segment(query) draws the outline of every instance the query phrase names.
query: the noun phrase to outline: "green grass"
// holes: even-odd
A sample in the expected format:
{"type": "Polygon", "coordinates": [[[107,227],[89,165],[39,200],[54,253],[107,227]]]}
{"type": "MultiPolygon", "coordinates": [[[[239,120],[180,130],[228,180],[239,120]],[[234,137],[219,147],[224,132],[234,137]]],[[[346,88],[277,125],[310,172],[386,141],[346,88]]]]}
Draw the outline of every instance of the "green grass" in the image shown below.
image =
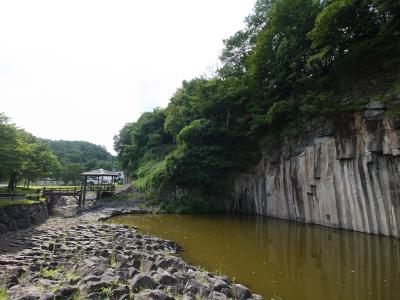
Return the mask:
{"type": "MultiPolygon", "coordinates": [[[[81,186],[79,185],[75,185],[77,186],[71,185],[62,185],[64,186],[60,185],[56,186],[48,185],[34,185],[32,186],[31,184],[30,189],[33,190],[42,189],[43,187],[50,188],[56,188],[54,189],[60,188],[67,189],[65,188],[72,189],[76,187],[78,188],[81,186]]],[[[18,188],[20,188],[19,186],[18,188]]]]}
{"type": "Polygon", "coordinates": [[[115,267],[116,263],[117,263],[116,256],[116,248],[113,248],[111,256],[111,266],[114,267],[115,267]]]}
{"type": "Polygon", "coordinates": [[[12,201],[11,199],[0,199],[0,207],[10,206],[15,205],[29,205],[44,201],[45,200],[46,200],[45,198],[41,198],[39,201],[29,200],[25,199],[23,200],[16,200],[12,201]]]}
{"type": "Polygon", "coordinates": [[[63,274],[64,270],[64,266],[62,265],[57,268],[53,269],[51,269],[45,268],[40,270],[40,273],[41,277],[49,279],[55,279],[63,274]]]}
{"type": "MultiPolygon", "coordinates": [[[[15,195],[23,195],[31,193],[35,193],[36,191],[37,190],[33,188],[29,188],[29,189],[21,187],[17,187],[14,192],[15,195]]],[[[8,193],[7,188],[8,187],[0,187],[0,193],[8,193]]]]}
{"type": "Polygon", "coordinates": [[[5,287],[1,287],[3,288],[0,288],[0,300],[7,300],[9,299],[7,289],[5,287]]]}

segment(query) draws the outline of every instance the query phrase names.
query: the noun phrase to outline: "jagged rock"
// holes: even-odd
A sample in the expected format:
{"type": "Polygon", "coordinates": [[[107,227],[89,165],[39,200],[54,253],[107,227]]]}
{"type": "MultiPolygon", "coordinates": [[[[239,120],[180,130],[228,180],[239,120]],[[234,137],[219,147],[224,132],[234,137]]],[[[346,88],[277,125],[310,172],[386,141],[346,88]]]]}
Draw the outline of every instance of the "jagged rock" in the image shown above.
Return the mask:
{"type": "Polygon", "coordinates": [[[70,286],[66,286],[57,291],[55,294],[56,297],[62,297],[60,298],[65,299],[69,297],[73,296],[77,293],[78,289],[76,287],[70,286]]]}
{"type": "Polygon", "coordinates": [[[175,265],[176,264],[176,260],[172,258],[162,258],[158,260],[156,260],[156,262],[157,266],[161,268],[166,269],[175,265]]]}
{"type": "Polygon", "coordinates": [[[137,294],[134,299],[137,300],[174,300],[174,298],[169,296],[165,293],[161,291],[157,290],[144,290],[137,294]]]}
{"type": "Polygon", "coordinates": [[[222,279],[218,279],[214,281],[214,283],[213,290],[217,292],[221,293],[228,297],[231,297],[232,295],[231,289],[229,285],[223,280],[222,279]]]}
{"type": "Polygon", "coordinates": [[[240,284],[235,284],[232,289],[233,289],[233,294],[235,299],[240,300],[244,300],[250,298],[252,295],[249,289],[246,287],[240,284]]]}
{"type": "Polygon", "coordinates": [[[167,272],[164,272],[164,274],[162,274],[159,280],[160,284],[171,286],[178,284],[178,280],[173,276],[167,272]]]}
{"type": "Polygon", "coordinates": [[[7,227],[5,225],[0,223],[0,234],[3,234],[8,232],[7,227]]]}
{"type": "Polygon", "coordinates": [[[126,299],[129,299],[130,290],[128,286],[127,285],[123,285],[121,286],[120,286],[116,289],[113,292],[113,297],[116,299],[125,299],[126,296],[126,299]]]}
{"type": "Polygon", "coordinates": [[[154,280],[150,277],[146,275],[140,274],[136,274],[138,275],[135,275],[131,282],[131,286],[132,290],[149,289],[154,289],[157,285],[154,280]]]}
{"type": "Polygon", "coordinates": [[[211,292],[208,296],[207,299],[212,300],[226,300],[228,299],[226,295],[222,293],[215,291],[211,292]]]}
{"type": "Polygon", "coordinates": [[[45,293],[40,296],[39,300],[54,300],[55,298],[55,297],[54,293],[50,292],[46,293],[45,293]]]}
{"type": "MultiPolygon", "coordinates": [[[[25,248],[21,251],[8,251],[6,256],[0,255],[0,282],[8,282],[7,287],[11,299],[68,299],[72,299],[79,290],[80,296],[86,299],[102,299],[107,298],[123,300],[129,299],[131,290],[137,294],[135,299],[175,299],[168,295],[175,295],[179,298],[188,299],[222,299],[224,293],[226,298],[231,295],[230,282],[227,277],[215,276],[211,273],[199,271],[195,268],[187,265],[182,259],[170,255],[176,250],[169,247],[171,242],[147,236],[143,237],[125,226],[100,224],[85,224],[81,222],[72,226],[66,226],[70,222],[65,219],[59,219],[59,226],[46,226],[42,229],[19,231],[13,236],[13,241],[6,242],[8,246],[25,248]],[[146,251],[146,245],[151,245],[151,251],[146,251]],[[27,271],[27,275],[20,281],[21,275],[27,271]],[[139,238],[141,246],[134,244],[139,238]],[[130,287],[125,283],[130,279],[130,287]]],[[[12,216],[18,215],[18,211],[12,208],[12,216]]],[[[48,222],[55,222],[53,218],[48,222]]]]}
{"type": "Polygon", "coordinates": [[[151,260],[147,259],[143,259],[141,262],[140,269],[145,273],[149,273],[149,272],[157,270],[157,266],[151,260]]]}
{"type": "Polygon", "coordinates": [[[139,269],[141,265],[141,263],[139,259],[135,258],[130,260],[127,262],[127,265],[136,269],[139,269]]]}
{"type": "Polygon", "coordinates": [[[87,292],[87,293],[91,293],[100,292],[104,289],[109,287],[110,285],[107,283],[99,281],[100,282],[95,282],[91,281],[93,282],[88,282],[88,283],[81,286],[81,289],[87,292]]]}

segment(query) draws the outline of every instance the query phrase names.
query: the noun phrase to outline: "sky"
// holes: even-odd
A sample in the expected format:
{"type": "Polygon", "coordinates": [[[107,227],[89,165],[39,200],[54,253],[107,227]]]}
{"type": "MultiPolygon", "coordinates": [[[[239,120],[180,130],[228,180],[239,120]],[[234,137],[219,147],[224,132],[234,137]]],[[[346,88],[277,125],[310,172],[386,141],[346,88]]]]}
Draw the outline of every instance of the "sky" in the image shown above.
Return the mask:
{"type": "Polygon", "coordinates": [[[67,0],[24,0],[0,0],[0,111],[10,117],[12,122],[38,137],[59,140],[83,140],[104,146],[113,154],[113,137],[128,122],[134,121],[143,113],[157,107],[166,107],[170,98],[183,81],[209,73],[216,65],[223,46],[223,40],[244,27],[244,18],[251,13],[255,0],[67,0]]]}

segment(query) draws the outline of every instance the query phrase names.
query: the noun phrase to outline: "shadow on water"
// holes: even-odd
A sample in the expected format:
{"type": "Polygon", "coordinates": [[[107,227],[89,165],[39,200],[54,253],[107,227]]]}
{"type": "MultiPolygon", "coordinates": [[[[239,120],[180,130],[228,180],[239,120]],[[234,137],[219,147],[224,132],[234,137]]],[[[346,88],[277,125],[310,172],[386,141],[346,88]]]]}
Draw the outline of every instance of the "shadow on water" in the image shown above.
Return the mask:
{"type": "Polygon", "coordinates": [[[336,299],[400,299],[400,241],[396,239],[327,228],[253,216],[179,215],[146,215],[144,216],[124,216],[113,218],[109,222],[136,225],[142,233],[147,233],[176,241],[186,249],[181,256],[192,265],[199,265],[211,271],[216,271],[235,278],[237,282],[244,283],[254,291],[268,298],[305,300],[336,299]]]}

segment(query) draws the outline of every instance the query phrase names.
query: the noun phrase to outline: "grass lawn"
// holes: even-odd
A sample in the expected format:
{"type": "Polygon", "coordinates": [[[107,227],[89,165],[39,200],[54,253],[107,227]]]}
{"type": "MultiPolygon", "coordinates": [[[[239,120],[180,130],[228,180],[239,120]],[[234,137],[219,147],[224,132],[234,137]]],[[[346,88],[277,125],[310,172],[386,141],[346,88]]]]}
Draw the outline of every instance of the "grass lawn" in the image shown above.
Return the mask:
{"type": "MultiPolygon", "coordinates": [[[[67,188],[72,189],[76,187],[80,187],[80,185],[72,186],[74,185],[65,186],[67,185],[63,186],[53,186],[49,185],[41,186],[31,185],[30,188],[32,190],[42,189],[43,187],[50,188],[62,188],[66,189],[67,188]]],[[[20,188],[24,188],[22,187],[17,187],[20,188]]]]}
{"type": "MultiPolygon", "coordinates": [[[[15,195],[23,195],[33,193],[37,192],[36,191],[36,189],[32,188],[26,189],[28,188],[18,187],[17,187],[14,192],[15,195]]],[[[5,187],[0,187],[0,193],[8,193],[6,185],[5,187]]]]}
{"type": "Polygon", "coordinates": [[[47,199],[43,198],[42,198],[38,201],[23,199],[25,200],[16,200],[12,201],[11,199],[0,199],[0,207],[2,207],[14,205],[19,205],[26,204],[28,205],[42,202],[47,199]]]}

